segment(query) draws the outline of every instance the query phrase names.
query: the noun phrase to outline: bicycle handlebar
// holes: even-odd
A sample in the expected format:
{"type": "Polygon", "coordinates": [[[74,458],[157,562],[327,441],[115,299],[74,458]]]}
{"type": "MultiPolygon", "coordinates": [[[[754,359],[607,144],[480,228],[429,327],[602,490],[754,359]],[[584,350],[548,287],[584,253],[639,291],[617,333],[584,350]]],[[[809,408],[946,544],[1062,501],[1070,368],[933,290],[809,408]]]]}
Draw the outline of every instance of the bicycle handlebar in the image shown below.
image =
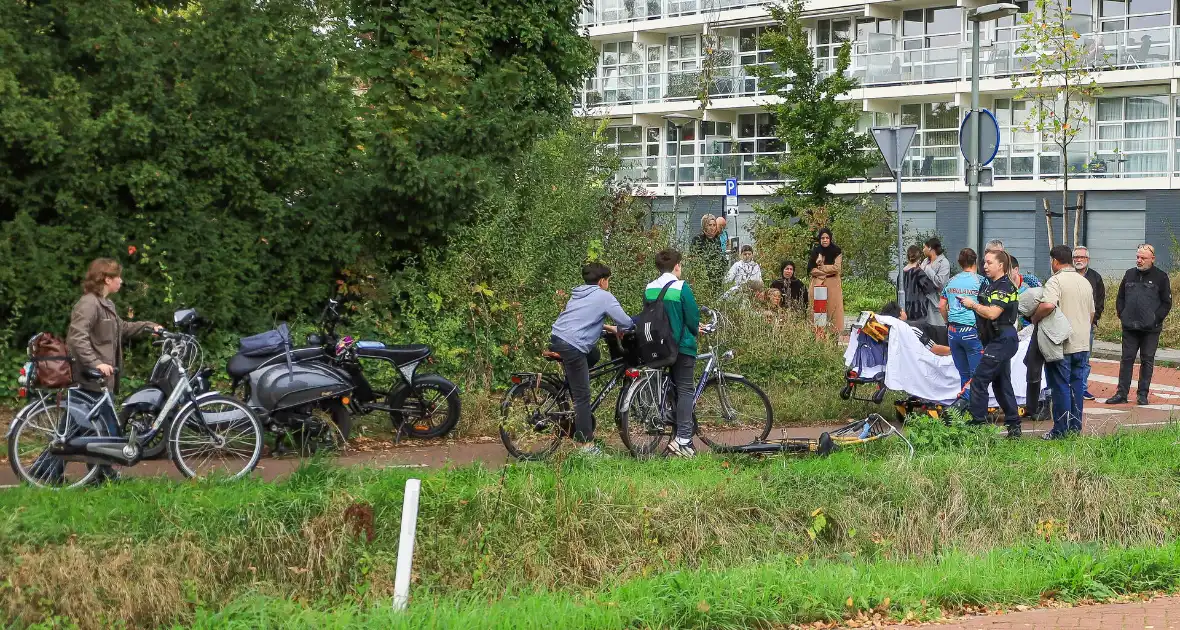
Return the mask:
{"type": "Polygon", "coordinates": [[[710,322],[702,327],[702,332],[709,334],[715,332],[717,328],[719,315],[718,312],[708,307],[701,306],[700,311],[710,317],[710,322]]]}

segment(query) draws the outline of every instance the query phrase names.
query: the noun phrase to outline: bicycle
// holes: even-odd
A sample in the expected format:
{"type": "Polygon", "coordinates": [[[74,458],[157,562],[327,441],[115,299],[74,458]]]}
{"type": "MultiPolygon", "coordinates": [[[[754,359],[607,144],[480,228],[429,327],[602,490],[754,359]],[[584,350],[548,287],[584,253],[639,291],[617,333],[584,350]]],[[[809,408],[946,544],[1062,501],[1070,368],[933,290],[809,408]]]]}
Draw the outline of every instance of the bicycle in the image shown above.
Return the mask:
{"type": "MultiPolygon", "coordinates": [[[[512,385],[501,401],[500,437],[510,455],[518,460],[527,461],[543,460],[555,452],[564,438],[574,435],[574,409],[568,383],[563,374],[560,378],[555,375],[541,372],[518,372],[511,376],[512,385]]],[[[606,376],[611,377],[592,397],[591,407],[592,413],[598,409],[609,393],[622,383],[625,376],[638,371],[628,367],[628,361],[621,349],[613,345],[609,334],[604,336],[612,347],[611,360],[591,367],[589,374],[591,383],[596,383],[606,376]]],[[[562,360],[557,353],[546,351],[542,356],[548,361],[560,364],[562,360]]]]}
{"type": "MultiPolygon", "coordinates": [[[[726,372],[722,367],[735,356],[733,350],[710,344],[707,352],[696,355],[697,360],[706,362],[694,392],[693,422],[695,435],[714,451],[729,451],[742,446],[765,441],[773,425],[772,403],[763,391],[740,374],[726,372]]],[[[675,435],[676,390],[669,371],[660,369],[643,369],[627,375],[633,379],[621,396],[617,416],[622,440],[634,457],[645,458],[657,454],[675,435]]],[[[711,322],[701,328],[702,335],[710,335],[718,329],[718,312],[703,306],[700,311],[711,316],[711,322]]]]}
{"type": "MultiPolygon", "coordinates": [[[[81,369],[81,376],[90,383],[103,385],[98,396],[77,386],[58,393],[38,391],[36,400],[19,411],[7,434],[8,457],[14,473],[27,484],[40,487],[69,488],[84,486],[98,479],[106,465],[132,466],[144,458],[145,450],[161,431],[166,432],[168,451],[175,466],[186,478],[199,477],[209,473],[204,467],[220,468],[232,479],[243,477],[254,469],[262,453],[262,426],[256,415],[244,403],[232,398],[215,394],[197,395],[185,368],[182,350],[194,341],[190,335],[160,331],[159,335],[173,344],[165,344],[161,361],[171,364],[176,374],[175,385],[145,431],[136,423],[120,426],[114,401],[101,372],[92,368],[81,369]],[[245,459],[239,467],[228,463],[231,454],[245,459]]],[[[28,382],[35,382],[36,362],[24,366],[22,377],[28,382]]]]}

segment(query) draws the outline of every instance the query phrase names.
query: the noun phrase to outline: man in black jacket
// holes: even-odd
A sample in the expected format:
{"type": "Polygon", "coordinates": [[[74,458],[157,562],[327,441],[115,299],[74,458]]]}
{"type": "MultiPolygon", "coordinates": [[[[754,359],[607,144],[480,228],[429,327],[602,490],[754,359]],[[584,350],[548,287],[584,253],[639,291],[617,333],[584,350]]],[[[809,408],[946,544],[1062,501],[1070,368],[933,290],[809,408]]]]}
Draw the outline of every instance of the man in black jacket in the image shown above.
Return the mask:
{"type": "Polygon", "coordinates": [[[1148,396],[1156,352],[1163,322],[1171,309],[1172,301],[1169,277],[1164,271],[1154,266],[1155,254],[1153,246],[1146,244],[1138,247],[1136,259],[1136,267],[1127,271],[1119,287],[1116,304],[1117,313],[1122,323],[1123,340],[1119,384],[1115,396],[1107,400],[1106,404],[1119,404],[1128,402],[1128,396],[1136,354],[1140,354],[1141,365],[1138,386],[1137,404],[1148,405],[1148,396]]]}
{"type": "MultiPolygon", "coordinates": [[[[1095,306],[1095,310],[1090,333],[1091,360],[1092,360],[1097,324],[1102,315],[1106,298],[1104,281],[1101,275],[1089,267],[1090,261],[1087,246],[1078,246],[1073,249],[1073,267],[1092,285],[1095,306]]],[[[1084,375],[1084,382],[1087,383],[1083,398],[1088,401],[1094,400],[1094,396],[1088,391],[1088,381],[1090,374],[1090,367],[1088,363],[1084,375]]]]}

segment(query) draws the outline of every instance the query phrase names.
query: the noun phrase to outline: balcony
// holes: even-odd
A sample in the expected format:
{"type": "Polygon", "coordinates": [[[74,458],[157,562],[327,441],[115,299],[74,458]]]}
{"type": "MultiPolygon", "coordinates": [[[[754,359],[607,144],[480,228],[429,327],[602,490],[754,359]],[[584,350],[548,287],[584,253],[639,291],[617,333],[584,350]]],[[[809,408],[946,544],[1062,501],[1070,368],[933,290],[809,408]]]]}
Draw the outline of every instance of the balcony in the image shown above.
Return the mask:
{"type": "Polygon", "coordinates": [[[769,4],[775,0],[597,0],[581,16],[580,24],[586,27],[610,25],[684,16],[752,6],[759,6],[769,4]]]}
{"type": "MultiPolygon", "coordinates": [[[[1070,180],[1102,180],[1180,177],[1180,137],[1155,137],[1135,139],[1075,141],[1069,145],[1070,180]]],[[[742,185],[778,186],[787,180],[764,160],[782,155],[776,140],[736,138],[711,138],[703,146],[685,144],[679,163],[679,186],[721,186],[727,178],[736,177],[742,185]]],[[[1054,144],[1042,144],[1039,151],[1035,143],[1005,143],[991,164],[996,182],[1017,181],[1056,181],[1062,178],[1061,152],[1054,144]]],[[[964,179],[964,164],[956,146],[947,145],[936,139],[930,146],[912,146],[902,166],[903,182],[943,182],[953,186],[961,185],[964,179]]],[[[618,179],[645,184],[651,187],[673,185],[676,180],[676,155],[640,156],[637,150],[623,151],[618,179]]],[[[869,172],[869,180],[888,184],[894,178],[883,163],[869,172]]]]}
{"type": "MultiPolygon", "coordinates": [[[[848,72],[865,87],[969,81],[971,76],[970,49],[960,45],[931,48],[904,49],[907,42],[886,38],[856,43],[848,72]]],[[[574,107],[583,111],[612,106],[681,102],[697,99],[701,89],[702,70],[643,72],[645,63],[619,67],[624,74],[590,79],[575,100],[574,107]]],[[[1170,67],[1180,63],[1180,26],[1082,34],[1083,45],[1100,80],[1102,72],[1170,67]]],[[[1020,41],[998,41],[981,51],[980,71],[983,78],[1003,78],[1028,72],[1032,55],[1018,53],[1020,41]]],[[[766,94],[756,77],[743,65],[714,68],[708,83],[709,96],[714,99],[762,96],[766,94]]],[[[832,58],[819,58],[816,63],[825,71],[832,72],[832,58]]]]}
{"type": "MultiPolygon", "coordinates": [[[[656,103],[670,103],[696,100],[700,95],[704,73],[700,70],[651,73],[635,72],[588,80],[582,92],[575,96],[574,109],[591,110],[600,107],[623,106],[656,103]]],[[[759,96],[765,94],[757,78],[744,66],[734,66],[713,68],[707,81],[709,98],[730,98],[759,96]]]]}

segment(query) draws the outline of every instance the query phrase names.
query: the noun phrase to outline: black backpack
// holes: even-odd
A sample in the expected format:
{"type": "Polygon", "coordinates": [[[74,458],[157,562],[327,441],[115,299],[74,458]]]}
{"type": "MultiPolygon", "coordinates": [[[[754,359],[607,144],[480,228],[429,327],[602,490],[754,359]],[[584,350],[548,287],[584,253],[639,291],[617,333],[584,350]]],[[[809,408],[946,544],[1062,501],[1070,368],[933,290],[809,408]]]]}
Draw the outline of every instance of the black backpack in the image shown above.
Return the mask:
{"type": "Polygon", "coordinates": [[[672,364],[678,359],[680,338],[673,335],[670,320],[663,302],[666,293],[675,280],[673,280],[663,287],[656,300],[645,303],[641,312],[634,320],[640,359],[645,366],[652,368],[663,368],[672,364]]]}

